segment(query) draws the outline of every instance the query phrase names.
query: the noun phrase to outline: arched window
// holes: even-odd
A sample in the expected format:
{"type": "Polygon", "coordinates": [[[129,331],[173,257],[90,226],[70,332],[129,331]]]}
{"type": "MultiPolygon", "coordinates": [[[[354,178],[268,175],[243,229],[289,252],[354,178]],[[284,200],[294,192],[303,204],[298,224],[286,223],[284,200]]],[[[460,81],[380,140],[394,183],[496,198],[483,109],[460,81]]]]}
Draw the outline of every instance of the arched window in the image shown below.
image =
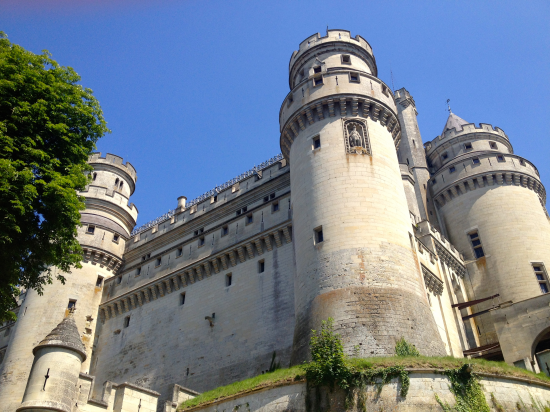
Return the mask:
{"type": "Polygon", "coordinates": [[[123,185],[124,182],[122,181],[120,181],[120,185],[119,188],[122,189],[123,185]]]}
{"type": "Polygon", "coordinates": [[[117,187],[119,183],[119,178],[116,178],[115,182],[115,186],[117,187]]]}
{"type": "Polygon", "coordinates": [[[95,181],[97,177],[97,173],[94,172],[93,175],[93,181],[95,181]]]}

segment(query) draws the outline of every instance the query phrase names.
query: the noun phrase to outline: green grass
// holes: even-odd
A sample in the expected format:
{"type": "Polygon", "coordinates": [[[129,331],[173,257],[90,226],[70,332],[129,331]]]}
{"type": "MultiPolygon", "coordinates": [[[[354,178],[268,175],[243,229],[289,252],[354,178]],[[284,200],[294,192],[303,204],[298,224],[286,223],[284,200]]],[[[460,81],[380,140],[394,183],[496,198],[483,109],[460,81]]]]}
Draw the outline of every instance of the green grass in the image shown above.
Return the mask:
{"type": "Polygon", "coordinates": [[[197,397],[184,402],[178,407],[177,411],[183,411],[196,406],[212,401],[232,396],[240,393],[244,393],[253,390],[271,386],[278,383],[289,382],[305,379],[304,372],[301,366],[295,366],[290,368],[276,370],[276,371],[264,374],[225,386],[219,387],[210,391],[203,393],[197,397]]]}
{"type": "MultiPolygon", "coordinates": [[[[494,362],[481,359],[470,359],[446,357],[421,357],[406,357],[360,358],[349,359],[349,363],[358,369],[383,368],[394,366],[402,366],[406,368],[425,368],[448,369],[458,368],[465,363],[472,364],[474,372],[482,372],[538,380],[550,384],[550,379],[544,373],[536,374],[507,364],[503,362],[494,362]]],[[[282,383],[305,380],[304,371],[300,365],[285,369],[281,369],[228,385],[213,389],[183,403],[178,407],[178,411],[183,411],[206,403],[282,383]]]]}

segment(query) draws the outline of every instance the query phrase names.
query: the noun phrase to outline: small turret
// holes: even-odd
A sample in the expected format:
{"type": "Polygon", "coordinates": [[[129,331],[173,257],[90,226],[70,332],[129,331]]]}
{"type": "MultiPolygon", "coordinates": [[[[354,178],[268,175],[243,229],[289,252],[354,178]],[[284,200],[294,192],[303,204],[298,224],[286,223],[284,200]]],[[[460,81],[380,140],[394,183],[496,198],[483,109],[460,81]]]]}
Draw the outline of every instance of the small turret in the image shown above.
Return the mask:
{"type": "Polygon", "coordinates": [[[18,412],[27,410],[38,411],[62,411],[71,412],[76,395],[77,384],[82,362],[87,358],[85,348],[80,338],[78,330],[71,312],[68,317],[64,318],[33,350],[34,360],[21,406],[17,410],[18,412]]]}

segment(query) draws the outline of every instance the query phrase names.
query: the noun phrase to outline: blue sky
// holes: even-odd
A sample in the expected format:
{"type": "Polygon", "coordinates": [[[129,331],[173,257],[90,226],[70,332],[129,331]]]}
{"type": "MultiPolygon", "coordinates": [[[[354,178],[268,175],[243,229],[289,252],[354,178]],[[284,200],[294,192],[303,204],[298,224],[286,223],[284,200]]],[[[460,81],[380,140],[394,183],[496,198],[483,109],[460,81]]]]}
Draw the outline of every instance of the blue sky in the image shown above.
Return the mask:
{"type": "Polygon", "coordinates": [[[46,48],[60,64],[73,67],[82,77],[82,84],[92,89],[100,102],[112,133],[99,141],[98,150],[117,154],[130,161],[138,171],[137,189],[132,199],[140,211],[139,225],[176,207],[178,196],[184,195],[191,199],[280,152],[279,145],[278,110],[288,91],[288,64],[291,54],[306,36],[331,28],[347,29],[366,38],[373,48],[381,79],[390,85],[393,70],[395,88],[406,87],[416,100],[420,130],[425,143],[440,134],[447,117],[445,100],[450,98],[453,112],[470,122],[491,124],[502,128],[510,138],[516,153],[536,163],[546,188],[550,187],[549,137],[550,87],[550,3],[546,1],[372,1],[351,2],[317,1],[151,1],[137,0],[102,1],[0,0],[0,29],[7,33],[11,41],[37,53],[46,48]]]}

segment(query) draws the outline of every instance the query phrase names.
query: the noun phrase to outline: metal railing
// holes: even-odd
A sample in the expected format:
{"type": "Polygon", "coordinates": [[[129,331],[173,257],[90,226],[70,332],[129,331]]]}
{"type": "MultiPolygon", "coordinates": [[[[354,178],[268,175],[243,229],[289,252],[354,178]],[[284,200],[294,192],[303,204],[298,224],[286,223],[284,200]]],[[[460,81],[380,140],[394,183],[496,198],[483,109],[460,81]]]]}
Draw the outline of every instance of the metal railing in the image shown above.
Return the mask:
{"type": "MultiPolygon", "coordinates": [[[[212,189],[190,201],[186,205],[186,209],[198,204],[203,201],[216,195],[224,190],[245,179],[252,176],[265,169],[282,160],[284,155],[279,154],[275,156],[230,180],[212,189]]],[[[134,236],[169,219],[175,215],[177,209],[173,209],[157,218],[146,223],[135,229],[131,232],[131,236],[134,236]]]]}

